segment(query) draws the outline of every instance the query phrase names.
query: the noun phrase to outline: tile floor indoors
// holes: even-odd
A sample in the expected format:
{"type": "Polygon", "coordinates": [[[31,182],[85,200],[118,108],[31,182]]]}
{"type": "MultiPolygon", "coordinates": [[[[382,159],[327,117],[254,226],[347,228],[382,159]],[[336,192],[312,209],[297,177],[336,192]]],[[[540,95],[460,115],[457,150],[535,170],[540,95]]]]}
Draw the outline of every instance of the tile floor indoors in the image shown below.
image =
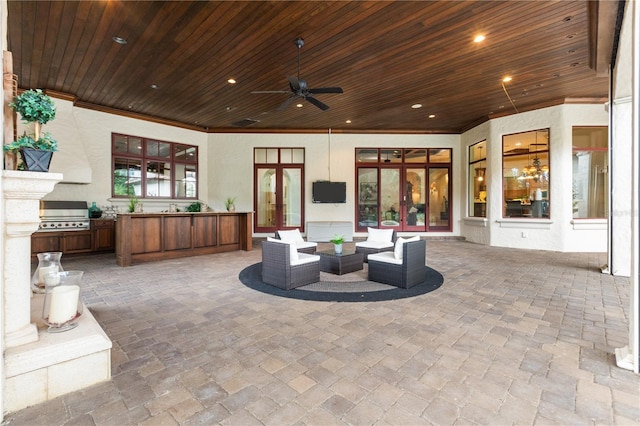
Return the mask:
{"type": "Polygon", "coordinates": [[[247,288],[237,278],[244,266],[260,261],[260,242],[256,241],[252,252],[234,252],[151,263],[125,268],[116,266],[113,254],[61,259],[64,268],[85,270],[84,300],[113,341],[112,380],[5,416],[5,425],[344,425],[468,425],[545,425],[640,424],[640,377],[615,366],[614,349],[628,343],[629,280],[600,273],[606,254],[562,253],[489,247],[461,241],[427,240],[427,264],[444,274],[444,285],[432,293],[409,299],[367,303],[339,303],[300,301],[266,295],[247,288]]]}

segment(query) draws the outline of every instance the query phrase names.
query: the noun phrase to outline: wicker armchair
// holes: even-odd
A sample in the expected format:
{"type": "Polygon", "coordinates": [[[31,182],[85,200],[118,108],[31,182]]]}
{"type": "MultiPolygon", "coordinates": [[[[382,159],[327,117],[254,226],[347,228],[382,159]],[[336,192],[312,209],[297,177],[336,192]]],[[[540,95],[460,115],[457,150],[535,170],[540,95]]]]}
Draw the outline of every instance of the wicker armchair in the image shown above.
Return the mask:
{"type": "Polygon", "coordinates": [[[269,241],[264,241],[262,244],[262,281],[271,285],[287,290],[313,283],[320,281],[320,256],[294,252],[293,256],[291,252],[292,245],[289,243],[269,241]]]}
{"type": "Polygon", "coordinates": [[[390,241],[361,241],[355,243],[355,249],[356,253],[362,253],[363,255],[364,262],[368,262],[368,255],[382,252],[389,251],[393,252],[396,240],[397,240],[397,235],[394,229],[390,241]]]}
{"type": "Polygon", "coordinates": [[[425,281],[426,247],[426,240],[420,240],[418,241],[407,242],[402,244],[402,259],[396,259],[393,252],[383,252],[369,255],[368,270],[368,280],[379,282],[406,289],[425,281]]]}
{"type": "Polygon", "coordinates": [[[311,254],[315,254],[317,247],[317,243],[313,242],[305,241],[297,229],[291,231],[275,231],[275,238],[281,240],[292,242],[294,243],[296,247],[298,252],[303,253],[311,254]],[[283,236],[287,236],[284,239],[283,236]],[[279,234],[282,232],[283,235],[279,234]]]}

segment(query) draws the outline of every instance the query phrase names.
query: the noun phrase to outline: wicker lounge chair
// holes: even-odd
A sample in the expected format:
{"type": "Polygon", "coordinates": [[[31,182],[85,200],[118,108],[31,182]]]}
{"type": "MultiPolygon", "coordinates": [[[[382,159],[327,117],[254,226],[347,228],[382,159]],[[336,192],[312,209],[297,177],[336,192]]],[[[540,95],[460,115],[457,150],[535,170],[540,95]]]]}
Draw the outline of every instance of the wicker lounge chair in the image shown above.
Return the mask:
{"type": "Polygon", "coordinates": [[[379,282],[407,289],[424,281],[425,277],[426,251],[426,240],[417,240],[419,241],[406,242],[402,244],[402,258],[398,259],[394,256],[394,252],[383,252],[369,255],[368,270],[368,280],[379,282]]]}
{"type": "Polygon", "coordinates": [[[365,241],[356,242],[355,249],[357,253],[362,253],[364,257],[364,262],[368,262],[368,255],[388,251],[393,251],[397,237],[395,230],[389,230],[391,235],[390,239],[384,240],[373,235],[378,234],[379,229],[369,228],[369,234],[367,240],[365,241]]]}
{"type": "Polygon", "coordinates": [[[271,241],[264,241],[262,244],[262,280],[266,283],[287,290],[320,281],[320,256],[303,253],[291,252],[292,246],[290,243],[271,241]]]}
{"type": "Polygon", "coordinates": [[[317,243],[313,242],[305,241],[302,237],[298,229],[293,230],[275,231],[275,238],[285,241],[292,242],[294,243],[296,247],[298,252],[303,253],[311,254],[315,254],[317,247],[317,243]]]}

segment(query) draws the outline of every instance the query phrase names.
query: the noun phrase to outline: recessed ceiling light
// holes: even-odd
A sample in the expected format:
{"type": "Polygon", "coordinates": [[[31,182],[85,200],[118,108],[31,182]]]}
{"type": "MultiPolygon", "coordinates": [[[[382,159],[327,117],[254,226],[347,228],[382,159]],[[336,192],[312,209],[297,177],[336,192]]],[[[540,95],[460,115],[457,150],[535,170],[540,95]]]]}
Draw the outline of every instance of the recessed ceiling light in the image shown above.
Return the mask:
{"type": "Polygon", "coordinates": [[[123,45],[127,44],[127,40],[123,38],[118,36],[115,36],[111,39],[113,39],[113,41],[119,44],[123,45]]]}
{"type": "Polygon", "coordinates": [[[352,121],[348,119],[348,120],[345,121],[345,123],[350,124],[352,123],[352,121]]]}
{"type": "Polygon", "coordinates": [[[303,107],[303,104],[299,103],[296,105],[296,107],[301,108],[303,107]]]}
{"type": "Polygon", "coordinates": [[[152,84],[151,83],[150,88],[154,89],[158,89],[159,86],[156,84],[152,84]]]}
{"type": "Polygon", "coordinates": [[[485,40],[485,36],[481,34],[477,35],[476,35],[473,41],[476,43],[477,43],[481,42],[485,40]]]}
{"type": "Polygon", "coordinates": [[[508,82],[512,81],[512,77],[508,76],[506,77],[504,77],[502,81],[506,83],[507,82],[508,82]]]}
{"type": "Polygon", "coordinates": [[[235,84],[236,82],[236,80],[232,78],[230,78],[226,81],[230,84],[235,84]]]}
{"type": "Polygon", "coordinates": [[[435,118],[435,114],[430,114],[429,116],[428,114],[428,118],[431,118],[429,119],[435,118]]]}
{"type": "Polygon", "coordinates": [[[416,103],[418,104],[413,104],[411,107],[411,108],[416,109],[422,108],[422,104],[416,103]]]}

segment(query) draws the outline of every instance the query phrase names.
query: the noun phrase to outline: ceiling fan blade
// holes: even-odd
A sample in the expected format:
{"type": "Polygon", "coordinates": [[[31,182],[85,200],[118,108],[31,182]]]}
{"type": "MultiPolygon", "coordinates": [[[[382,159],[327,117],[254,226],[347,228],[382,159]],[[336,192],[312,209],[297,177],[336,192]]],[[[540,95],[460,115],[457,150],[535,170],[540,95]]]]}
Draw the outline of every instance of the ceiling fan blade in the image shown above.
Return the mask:
{"type": "Polygon", "coordinates": [[[329,106],[325,104],[317,99],[311,96],[306,96],[305,99],[322,110],[325,111],[329,109],[329,106]]]}
{"type": "Polygon", "coordinates": [[[296,96],[291,96],[282,103],[275,109],[279,112],[285,110],[290,104],[293,100],[294,99],[298,97],[296,96]]]}
{"type": "Polygon", "coordinates": [[[281,93],[290,93],[290,91],[280,90],[267,90],[265,91],[253,91],[250,93],[255,94],[264,94],[281,93]]]}
{"type": "Polygon", "coordinates": [[[344,93],[342,88],[338,87],[324,87],[322,88],[317,88],[309,89],[308,92],[313,94],[330,93],[344,93]]]}
{"type": "Polygon", "coordinates": [[[289,84],[291,88],[291,90],[295,93],[296,93],[301,90],[299,89],[301,88],[299,79],[293,76],[288,76],[289,84]]]}

